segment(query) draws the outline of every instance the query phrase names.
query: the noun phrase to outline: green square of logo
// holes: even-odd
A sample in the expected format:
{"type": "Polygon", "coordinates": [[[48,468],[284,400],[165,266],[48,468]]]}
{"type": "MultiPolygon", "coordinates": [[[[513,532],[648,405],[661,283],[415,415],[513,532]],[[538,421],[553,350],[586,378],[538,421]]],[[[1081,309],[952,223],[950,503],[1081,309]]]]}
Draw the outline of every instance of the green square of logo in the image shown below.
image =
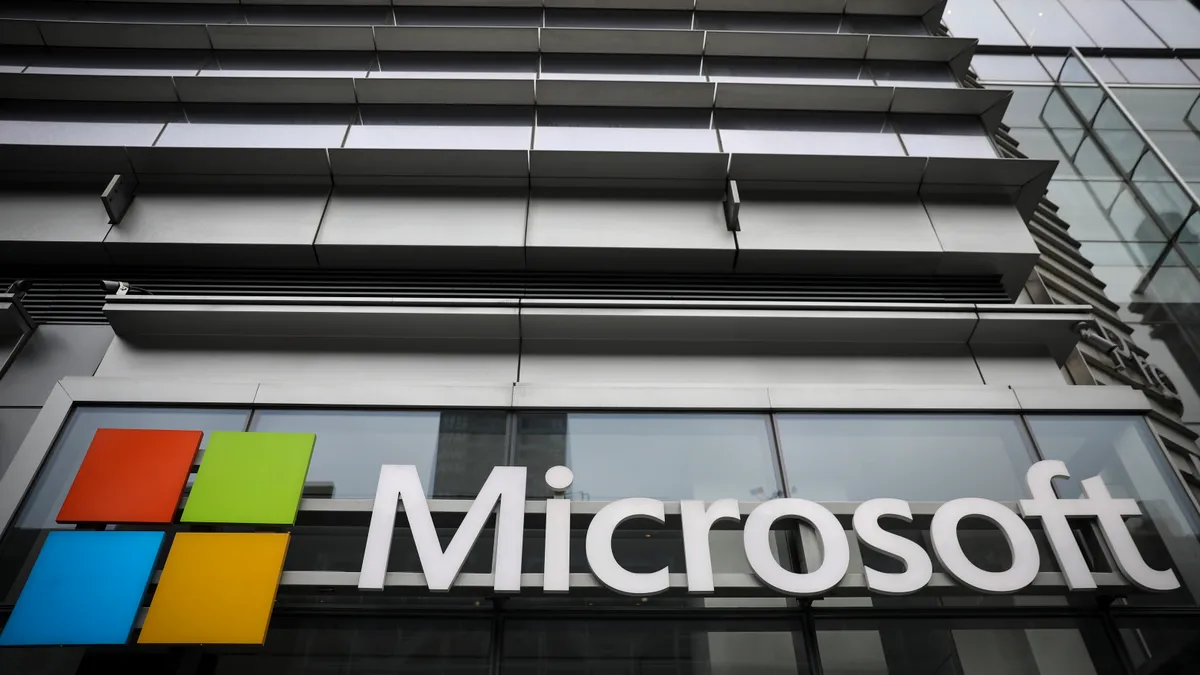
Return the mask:
{"type": "Polygon", "coordinates": [[[315,434],[250,432],[213,432],[210,438],[181,518],[182,522],[213,523],[294,524],[315,441],[315,434]]]}

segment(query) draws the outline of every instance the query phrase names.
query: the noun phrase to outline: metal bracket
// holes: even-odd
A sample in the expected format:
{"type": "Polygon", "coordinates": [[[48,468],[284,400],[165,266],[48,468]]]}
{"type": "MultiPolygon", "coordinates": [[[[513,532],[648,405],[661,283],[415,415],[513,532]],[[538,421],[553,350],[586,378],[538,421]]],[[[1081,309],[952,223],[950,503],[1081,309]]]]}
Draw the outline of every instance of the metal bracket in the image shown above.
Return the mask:
{"type": "Polygon", "coordinates": [[[135,177],[129,175],[115,174],[102,193],[101,199],[105,209],[109,216],[111,225],[119,225],[131,205],[138,182],[135,177]]]}
{"type": "Polygon", "coordinates": [[[737,184],[735,180],[729,179],[726,184],[726,192],[723,201],[725,217],[728,231],[735,232],[740,231],[740,225],[739,214],[741,201],[737,184]]]}

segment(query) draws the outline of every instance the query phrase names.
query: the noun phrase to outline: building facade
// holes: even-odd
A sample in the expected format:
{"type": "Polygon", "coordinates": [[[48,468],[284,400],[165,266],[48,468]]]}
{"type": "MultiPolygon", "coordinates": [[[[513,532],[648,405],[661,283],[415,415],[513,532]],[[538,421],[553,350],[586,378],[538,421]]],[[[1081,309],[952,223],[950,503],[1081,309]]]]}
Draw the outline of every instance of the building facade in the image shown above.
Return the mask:
{"type": "Polygon", "coordinates": [[[0,573],[0,673],[588,673],[888,675],[1176,675],[1200,668],[1200,335],[1197,331],[1200,153],[1200,11],[1185,0],[650,0],[92,2],[0,4],[0,282],[0,573]]]}

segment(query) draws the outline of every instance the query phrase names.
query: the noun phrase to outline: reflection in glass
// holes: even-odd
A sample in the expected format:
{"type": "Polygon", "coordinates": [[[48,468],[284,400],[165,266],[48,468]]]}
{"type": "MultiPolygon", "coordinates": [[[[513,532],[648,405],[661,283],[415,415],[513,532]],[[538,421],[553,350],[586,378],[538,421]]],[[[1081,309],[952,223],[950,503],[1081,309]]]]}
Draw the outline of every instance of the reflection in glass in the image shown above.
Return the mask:
{"type": "MultiPolygon", "coordinates": [[[[1200,543],[1197,539],[1199,518],[1189,503],[1177,478],[1173,475],[1150,429],[1143,418],[1112,416],[1029,416],[1027,421],[1044,458],[1064,461],[1071,475],[1070,479],[1059,479],[1055,484],[1062,499],[1082,497],[1081,480],[1100,475],[1113,497],[1137,499],[1144,515],[1126,520],[1145,561],[1154,569],[1174,569],[1183,587],[1194,598],[1200,589],[1200,543]]],[[[1139,604],[1159,604],[1173,600],[1178,602],[1185,593],[1153,594],[1130,597],[1139,604]]]]}
{"type": "Polygon", "coordinates": [[[1053,80],[1034,55],[1005,55],[975,54],[971,61],[971,66],[981,81],[1046,82],[1053,80]]]}
{"type": "Polygon", "coordinates": [[[1098,621],[1078,619],[985,619],[953,620],[904,618],[900,619],[819,619],[816,623],[818,648],[825,675],[912,675],[917,673],[935,675],[1119,675],[1123,672],[1104,631],[1098,621]]]}
{"type": "Polygon", "coordinates": [[[980,44],[993,45],[1026,46],[1024,42],[1003,12],[995,5],[994,0],[948,0],[942,19],[954,37],[979,38],[980,44]]]}
{"type": "Polygon", "coordinates": [[[1032,451],[1017,417],[974,415],[828,415],[779,415],[777,420],[790,495],[815,501],[863,501],[881,496],[917,501],[943,501],[963,497],[1009,500],[1025,497],[1025,472],[1032,463],[1032,451]]]}
{"type": "Polygon", "coordinates": [[[1130,655],[1132,664],[1136,672],[1148,675],[1191,675],[1200,659],[1200,620],[1194,617],[1175,616],[1168,618],[1163,617],[1155,618],[1117,619],[1117,624],[1120,629],[1123,644],[1130,655]]]}
{"type": "Polygon", "coordinates": [[[592,673],[610,675],[682,674],[729,675],[799,675],[808,672],[802,635],[794,623],[758,621],[638,620],[597,618],[586,620],[511,620],[505,624],[501,671],[507,675],[540,675],[552,673],[592,673]]]}
{"type": "Polygon", "coordinates": [[[40,548],[48,530],[74,527],[56,524],[55,518],[97,430],[104,428],[201,430],[205,432],[201,445],[203,449],[212,431],[243,431],[250,412],[235,410],[200,410],[157,408],[82,407],[75,410],[64,427],[15,519],[13,524],[0,543],[0,603],[12,603],[28,569],[27,565],[40,548]]]}
{"type": "Polygon", "coordinates": [[[606,501],[630,497],[645,497],[665,500],[730,498],[753,501],[769,499],[780,495],[771,447],[769,420],[763,415],[705,414],[658,414],[522,413],[517,419],[516,464],[529,467],[528,494],[532,497],[550,496],[542,477],[548,468],[564,464],[574,471],[574,481],[566,496],[578,500],[606,501]]]}
{"type": "Polygon", "coordinates": [[[206,647],[201,661],[209,664],[215,675],[252,675],[266,673],[379,673],[485,675],[489,672],[491,622],[478,619],[460,619],[320,616],[314,617],[273,617],[264,646],[252,650],[206,647]]]}
{"type": "Polygon", "coordinates": [[[1149,132],[1164,130],[1189,130],[1188,117],[1189,112],[1195,113],[1197,101],[1200,96],[1200,88],[1173,88],[1169,89],[1117,87],[1112,90],[1124,107],[1143,129],[1149,132]]]}
{"type": "Polygon", "coordinates": [[[494,466],[504,465],[506,416],[502,411],[464,411],[430,412],[277,410],[256,412],[251,425],[251,431],[314,433],[317,437],[307,476],[306,487],[321,488],[323,495],[333,498],[371,498],[375,494],[380,466],[387,464],[415,465],[428,496],[440,498],[474,498],[494,466]]]}

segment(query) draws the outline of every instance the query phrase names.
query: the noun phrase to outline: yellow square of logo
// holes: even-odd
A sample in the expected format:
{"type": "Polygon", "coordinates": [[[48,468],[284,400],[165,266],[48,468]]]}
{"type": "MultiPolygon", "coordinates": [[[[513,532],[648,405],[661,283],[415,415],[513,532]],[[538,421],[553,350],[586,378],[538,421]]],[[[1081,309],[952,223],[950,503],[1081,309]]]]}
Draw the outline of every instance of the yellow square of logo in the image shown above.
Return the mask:
{"type": "Polygon", "coordinates": [[[285,533],[180,533],[175,536],[138,640],[142,644],[262,644],[265,639],[290,537],[285,533]]]}

